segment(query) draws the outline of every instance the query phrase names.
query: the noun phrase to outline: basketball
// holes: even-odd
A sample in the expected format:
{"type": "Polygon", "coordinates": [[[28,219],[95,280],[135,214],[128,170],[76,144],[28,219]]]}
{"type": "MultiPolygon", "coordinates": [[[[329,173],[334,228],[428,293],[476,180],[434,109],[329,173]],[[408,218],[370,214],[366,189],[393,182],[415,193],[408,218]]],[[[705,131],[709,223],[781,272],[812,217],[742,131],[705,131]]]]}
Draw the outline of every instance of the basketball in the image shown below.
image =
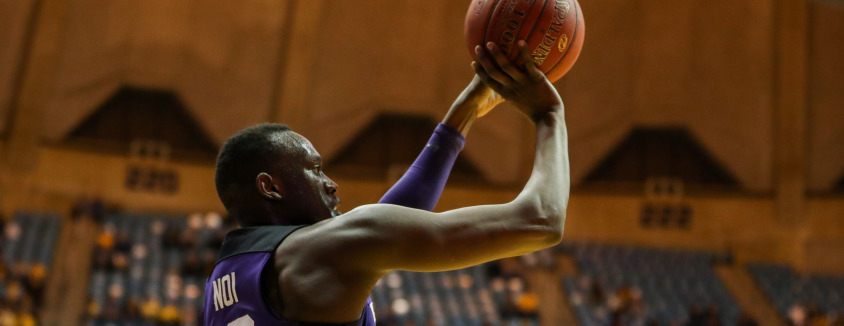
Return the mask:
{"type": "Polygon", "coordinates": [[[585,24],[580,5],[576,0],[472,0],[465,20],[464,33],[472,59],[477,60],[477,55],[473,49],[478,45],[494,41],[511,60],[517,58],[519,53],[517,44],[518,40],[525,40],[532,56],[539,69],[553,82],[559,79],[571,69],[581,52],[585,34],[585,24]]]}

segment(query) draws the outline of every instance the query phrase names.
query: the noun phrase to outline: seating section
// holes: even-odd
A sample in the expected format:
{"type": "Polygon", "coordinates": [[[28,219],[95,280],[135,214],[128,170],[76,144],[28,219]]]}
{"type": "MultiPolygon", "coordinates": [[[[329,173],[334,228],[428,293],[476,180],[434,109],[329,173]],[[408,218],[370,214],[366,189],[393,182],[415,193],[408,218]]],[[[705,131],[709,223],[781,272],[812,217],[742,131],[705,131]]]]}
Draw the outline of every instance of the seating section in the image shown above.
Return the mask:
{"type": "Polygon", "coordinates": [[[167,325],[197,324],[203,301],[204,283],[211,270],[226,230],[219,215],[209,214],[205,216],[197,215],[186,218],[182,216],[164,216],[114,215],[106,217],[102,232],[98,238],[93,255],[92,275],[89,284],[88,317],[91,325],[129,325],[154,323],[167,325]]]}
{"type": "Polygon", "coordinates": [[[372,293],[375,312],[380,325],[449,325],[460,326],[501,325],[538,326],[539,322],[535,313],[528,313],[535,305],[535,297],[526,291],[524,279],[516,275],[490,277],[488,272],[494,262],[460,270],[434,273],[418,273],[402,271],[393,271],[381,279],[376,285],[372,293]]]}
{"type": "Polygon", "coordinates": [[[62,223],[61,217],[57,215],[26,213],[19,213],[9,222],[0,221],[0,228],[3,232],[0,241],[0,320],[12,320],[22,324],[35,320],[43,303],[44,289],[47,273],[51,265],[62,223]]]}
{"type": "MultiPolygon", "coordinates": [[[[201,310],[205,278],[211,271],[224,235],[230,226],[222,225],[219,216],[211,214],[207,216],[162,216],[114,215],[106,217],[101,234],[94,249],[92,272],[89,287],[88,325],[94,325],[195,325],[201,310]]],[[[524,314],[525,308],[535,310],[535,297],[525,291],[527,285],[522,278],[515,276],[487,278],[488,264],[456,271],[433,273],[392,272],[381,280],[372,293],[377,318],[380,325],[428,325],[430,320],[435,325],[522,325],[539,326],[535,313],[524,314]]]]}
{"type": "Polygon", "coordinates": [[[801,319],[805,321],[830,318],[841,320],[844,315],[844,275],[806,275],[797,273],[789,267],[785,266],[765,264],[754,264],[747,267],[763,292],[783,316],[788,319],[801,319]]]}
{"type": "Polygon", "coordinates": [[[725,325],[734,325],[740,314],[739,308],[710,265],[723,257],[712,253],[638,248],[634,247],[585,243],[564,243],[562,249],[573,256],[580,270],[581,278],[568,277],[563,279],[563,286],[582,325],[608,325],[619,321],[623,324],[655,323],[661,325],[676,323],[686,323],[693,319],[718,319],[725,325]]]}
{"type": "Polygon", "coordinates": [[[41,265],[46,268],[50,266],[61,226],[61,218],[57,215],[18,213],[12,222],[5,226],[5,233],[2,243],[4,262],[5,266],[12,266],[19,262],[28,265],[41,265]]]}

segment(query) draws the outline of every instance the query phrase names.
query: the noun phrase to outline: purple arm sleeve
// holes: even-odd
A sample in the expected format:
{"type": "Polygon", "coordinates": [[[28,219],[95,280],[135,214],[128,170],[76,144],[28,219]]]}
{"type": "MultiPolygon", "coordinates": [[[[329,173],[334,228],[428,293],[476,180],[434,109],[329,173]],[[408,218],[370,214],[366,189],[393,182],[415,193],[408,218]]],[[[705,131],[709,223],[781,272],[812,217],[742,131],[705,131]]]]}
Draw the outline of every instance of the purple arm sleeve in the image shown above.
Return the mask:
{"type": "Polygon", "coordinates": [[[392,204],[431,211],[437,203],[445,185],[451,170],[459,153],[463,148],[465,140],[462,134],[453,128],[443,124],[439,124],[426,146],[409,169],[401,178],[381,199],[378,203],[392,204]]]}

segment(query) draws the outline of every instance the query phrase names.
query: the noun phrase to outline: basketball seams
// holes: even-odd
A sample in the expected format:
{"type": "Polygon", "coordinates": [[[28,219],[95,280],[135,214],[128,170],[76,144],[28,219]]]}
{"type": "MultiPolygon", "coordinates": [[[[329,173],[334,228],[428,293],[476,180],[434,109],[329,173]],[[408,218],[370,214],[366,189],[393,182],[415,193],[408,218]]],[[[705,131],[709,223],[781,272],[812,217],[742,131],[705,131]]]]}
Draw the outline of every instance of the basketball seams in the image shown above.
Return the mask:
{"type": "MultiPolygon", "coordinates": [[[[539,67],[543,73],[550,78],[558,79],[569,70],[579,55],[583,37],[583,27],[577,26],[583,23],[582,10],[577,0],[565,1],[573,3],[575,8],[567,14],[574,15],[573,21],[571,17],[562,20],[563,24],[561,33],[557,34],[557,23],[553,23],[554,17],[547,17],[543,18],[549,7],[556,8],[555,3],[564,1],[548,0],[541,1],[521,0],[485,0],[490,7],[483,11],[488,13],[485,17],[471,21],[467,15],[466,26],[474,25],[480,28],[467,27],[466,32],[467,41],[472,42],[480,41],[484,43],[504,41],[498,39],[504,33],[508,34],[506,38],[509,46],[511,37],[517,40],[525,40],[532,49],[538,41],[543,50],[535,49],[532,55],[535,62],[538,55],[546,60],[539,67]],[[516,30],[513,22],[504,27],[503,21],[510,19],[518,19],[512,12],[506,9],[514,5],[522,21],[535,20],[530,28],[524,23],[516,30]],[[554,48],[559,47],[564,51],[546,49],[549,45],[545,45],[547,40],[540,37],[544,36],[555,36],[557,46],[550,46],[554,48]],[[561,38],[570,37],[569,44],[564,48],[561,38]],[[574,57],[569,57],[569,52],[573,53],[574,57]],[[571,47],[578,47],[573,52],[571,47]],[[545,51],[550,51],[546,58],[545,51]],[[553,20],[548,27],[549,19],[553,20]],[[549,66],[549,69],[541,69],[549,66]],[[534,8],[539,5],[543,7],[534,8]],[[533,35],[536,33],[544,35],[533,35]]],[[[518,47],[508,47],[508,52],[504,53],[511,61],[517,59],[518,47]]],[[[473,57],[477,57],[474,51],[476,44],[470,44],[470,51],[473,57]]]]}
{"type": "Polygon", "coordinates": [[[564,61],[569,50],[571,49],[572,45],[575,41],[575,39],[579,25],[579,11],[580,7],[579,3],[575,3],[574,7],[575,9],[574,15],[575,21],[575,27],[572,33],[572,37],[570,41],[570,46],[568,46],[563,54],[553,67],[546,72],[543,73],[547,75],[552,72],[564,61]]]}
{"type": "Polygon", "coordinates": [[[491,6],[491,10],[490,12],[487,16],[487,20],[486,24],[482,38],[482,43],[483,41],[482,47],[486,47],[486,43],[489,42],[489,31],[490,27],[493,23],[495,14],[498,9],[498,4],[499,4],[501,0],[496,0],[494,4],[491,6]]]}
{"type": "MultiPolygon", "coordinates": [[[[527,35],[528,38],[530,38],[530,35],[532,35],[541,20],[542,14],[543,16],[545,9],[546,11],[547,5],[549,0],[545,0],[545,2],[542,6],[542,8],[533,26],[530,31],[527,35]]],[[[525,40],[529,45],[529,39],[525,40]]]]}

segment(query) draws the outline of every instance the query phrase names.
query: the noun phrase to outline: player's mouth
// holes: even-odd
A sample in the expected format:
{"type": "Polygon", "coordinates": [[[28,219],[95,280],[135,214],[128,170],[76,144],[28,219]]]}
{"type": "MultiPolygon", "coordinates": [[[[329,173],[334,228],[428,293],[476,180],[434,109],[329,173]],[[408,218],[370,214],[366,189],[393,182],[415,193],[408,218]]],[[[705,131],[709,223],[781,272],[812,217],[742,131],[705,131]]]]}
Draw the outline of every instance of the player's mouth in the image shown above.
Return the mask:
{"type": "Polygon", "coordinates": [[[339,205],[341,201],[340,199],[335,197],[333,203],[334,204],[330,206],[333,211],[338,211],[339,213],[339,205]]]}

